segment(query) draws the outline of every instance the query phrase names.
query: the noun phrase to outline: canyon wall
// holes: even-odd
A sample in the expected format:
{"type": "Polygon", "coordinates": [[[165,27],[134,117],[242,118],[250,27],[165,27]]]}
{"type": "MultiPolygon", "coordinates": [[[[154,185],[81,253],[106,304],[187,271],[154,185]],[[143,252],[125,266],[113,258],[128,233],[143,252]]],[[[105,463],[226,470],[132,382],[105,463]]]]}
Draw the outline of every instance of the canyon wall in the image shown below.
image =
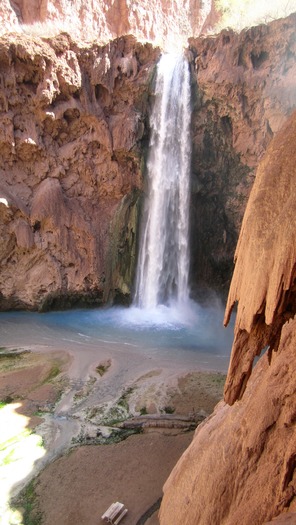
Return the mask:
{"type": "Polygon", "coordinates": [[[68,36],[62,35],[49,39],[28,38],[11,34],[0,39],[0,199],[0,253],[1,261],[0,284],[0,308],[27,308],[42,309],[57,306],[69,306],[81,301],[99,303],[129,296],[135,261],[138,198],[142,183],[143,155],[146,139],[149,86],[159,52],[149,44],[138,44],[133,37],[122,37],[105,46],[78,47],[68,36]]]}
{"type": "Polygon", "coordinates": [[[213,24],[217,17],[211,0],[168,0],[164,1],[152,0],[148,3],[144,0],[95,0],[88,2],[80,0],[20,0],[2,0],[0,10],[0,34],[5,30],[16,30],[33,32],[40,31],[46,32],[64,31],[69,32],[74,39],[86,41],[94,40],[104,43],[111,39],[128,34],[132,34],[138,39],[152,42],[163,47],[168,43],[186,42],[188,35],[197,36],[205,25],[213,24]]]}
{"type": "Polygon", "coordinates": [[[271,142],[259,166],[245,215],[236,253],[236,263],[227,306],[225,320],[227,324],[234,301],[238,301],[234,343],[225,389],[225,401],[220,402],[213,413],[197,430],[192,443],[174,469],[164,487],[164,496],[160,512],[160,525],[210,525],[261,525],[278,516],[276,523],[296,523],[296,517],[296,387],[295,383],[296,307],[296,183],[296,111],[271,142]],[[254,356],[264,353],[252,371],[254,356]]]}
{"type": "MultiPolygon", "coordinates": [[[[153,98],[153,75],[160,50],[149,44],[138,44],[134,37],[121,37],[105,45],[76,43],[66,34],[43,38],[11,33],[0,39],[0,173],[1,197],[8,200],[9,207],[0,202],[1,254],[0,279],[0,308],[44,308],[70,306],[82,300],[99,304],[118,300],[129,301],[136,257],[138,212],[141,199],[149,134],[149,113],[153,98]]],[[[203,285],[227,293],[233,266],[233,256],[243,215],[257,165],[271,139],[296,105],[296,79],[295,16],[237,33],[225,31],[215,37],[191,38],[187,54],[191,65],[193,102],[192,129],[193,142],[191,216],[191,289],[196,296],[203,285]]]]}
{"type": "Polygon", "coordinates": [[[203,37],[189,40],[189,50],[196,87],[192,120],[193,149],[192,170],[191,234],[192,266],[192,283],[210,283],[212,287],[227,292],[233,268],[233,256],[248,196],[254,180],[256,168],[270,141],[296,106],[296,49],[295,38],[296,14],[285,19],[245,30],[239,34],[225,30],[215,37],[203,37]]]}

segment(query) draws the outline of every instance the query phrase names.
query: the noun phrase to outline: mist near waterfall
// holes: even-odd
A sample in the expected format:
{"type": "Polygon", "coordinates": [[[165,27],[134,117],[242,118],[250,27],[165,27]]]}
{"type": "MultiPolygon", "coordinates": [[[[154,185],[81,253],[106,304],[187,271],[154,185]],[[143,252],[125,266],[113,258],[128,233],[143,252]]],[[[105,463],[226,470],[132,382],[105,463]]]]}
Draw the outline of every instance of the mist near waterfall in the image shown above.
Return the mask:
{"type": "Polygon", "coordinates": [[[224,306],[217,298],[209,304],[202,306],[190,301],[187,306],[181,309],[173,305],[169,307],[162,305],[149,309],[141,309],[137,307],[119,307],[61,311],[44,313],[22,312],[9,312],[0,314],[0,330],[1,344],[8,347],[61,349],[67,351],[77,349],[83,357],[83,350],[91,350],[100,357],[101,353],[105,352],[115,359],[120,356],[126,355],[127,362],[132,366],[133,354],[135,359],[141,356],[151,360],[151,366],[170,366],[196,368],[207,370],[227,371],[233,335],[233,320],[227,330],[223,326],[224,306]]]}

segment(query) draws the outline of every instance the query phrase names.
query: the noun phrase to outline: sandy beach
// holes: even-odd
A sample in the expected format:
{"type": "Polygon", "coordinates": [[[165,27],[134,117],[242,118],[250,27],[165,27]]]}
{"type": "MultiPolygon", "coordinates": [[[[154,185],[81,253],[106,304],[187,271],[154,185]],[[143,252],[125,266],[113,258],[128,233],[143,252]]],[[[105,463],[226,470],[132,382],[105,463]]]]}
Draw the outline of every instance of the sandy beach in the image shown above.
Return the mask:
{"type": "Polygon", "coordinates": [[[21,523],[41,523],[45,525],[75,525],[100,523],[100,517],[113,501],[122,501],[130,510],[122,523],[130,525],[158,523],[157,511],[162,493],[162,487],[174,465],[192,439],[194,422],[182,428],[174,423],[179,418],[201,420],[212,411],[222,394],[224,374],[207,371],[176,369],[174,365],[154,368],[150,360],[129,360],[129,373],[123,370],[119,361],[106,355],[98,362],[97,353],[90,350],[82,359],[80,352],[34,346],[30,348],[2,348],[0,363],[0,398],[14,408],[14,417],[26,417],[26,427],[42,438],[44,455],[35,462],[26,478],[11,486],[9,496],[22,518],[21,523]],[[113,425],[120,427],[125,419],[130,420],[133,415],[148,420],[149,424],[141,432],[128,436],[114,433],[113,425]],[[117,378],[130,377],[125,384],[117,378]]]}

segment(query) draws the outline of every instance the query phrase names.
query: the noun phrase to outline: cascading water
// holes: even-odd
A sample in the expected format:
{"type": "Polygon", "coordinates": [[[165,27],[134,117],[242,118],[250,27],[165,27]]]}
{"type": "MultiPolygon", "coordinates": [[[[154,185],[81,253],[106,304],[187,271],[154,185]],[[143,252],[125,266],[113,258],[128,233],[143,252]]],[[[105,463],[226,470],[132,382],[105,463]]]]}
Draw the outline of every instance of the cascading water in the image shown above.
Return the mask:
{"type": "Polygon", "coordinates": [[[143,220],[136,283],[135,303],[142,308],[153,308],[160,304],[185,303],[189,298],[188,285],[189,257],[188,234],[190,159],[191,154],[190,137],[190,120],[191,116],[190,99],[190,76],[188,63],[182,55],[164,54],[158,63],[154,106],[151,117],[151,128],[152,132],[148,162],[148,191],[144,207],[143,220]]]}

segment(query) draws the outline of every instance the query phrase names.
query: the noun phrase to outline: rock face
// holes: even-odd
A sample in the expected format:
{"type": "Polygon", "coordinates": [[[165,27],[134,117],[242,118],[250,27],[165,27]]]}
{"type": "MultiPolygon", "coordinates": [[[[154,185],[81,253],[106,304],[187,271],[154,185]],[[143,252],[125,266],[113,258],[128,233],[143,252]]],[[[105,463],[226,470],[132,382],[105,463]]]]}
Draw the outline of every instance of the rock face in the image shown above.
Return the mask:
{"type": "Polygon", "coordinates": [[[233,256],[248,196],[254,180],[255,170],[269,143],[296,106],[296,53],[295,34],[296,14],[285,19],[243,31],[239,34],[225,30],[215,37],[190,39],[190,51],[197,88],[192,119],[193,140],[192,181],[192,282],[206,282],[217,288],[228,291],[233,265],[233,256]]]}
{"type": "Polygon", "coordinates": [[[47,31],[51,32],[62,30],[69,32],[73,38],[86,41],[95,40],[102,42],[127,34],[133,34],[138,40],[152,41],[163,47],[167,40],[173,41],[178,40],[186,42],[188,35],[197,36],[205,24],[209,25],[215,18],[215,11],[211,0],[206,0],[202,2],[198,0],[168,0],[164,2],[157,0],[152,0],[148,3],[144,0],[111,0],[86,2],[82,0],[74,0],[70,2],[66,0],[2,0],[0,8],[0,33],[6,30],[17,30],[23,25],[29,26],[35,23],[39,24],[35,28],[27,27],[25,31],[47,31]]]}
{"type": "MultiPolygon", "coordinates": [[[[45,38],[11,34],[0,39],[0,198],[8,200],[9,207],[0,204],[1,253],[0,278],[0,309],[21,307],[34,308],[69,306],[84,297],[92,303],[129,298],[136,254],[138,209],[148,138],[148,115],[153,97],[149,97],[154,68],[160,51],[148,44],[138,44],[133,37],[122,37],[104,46],[75,44],[66,34],[45,38]]],[[[285,19],[238,34],[226,30],[216,37],[191,39],[188,54],[192,67],[194,104],[192,120],[193,151],[192,164],[191,235],[191,282],[193,293],[203,284],[226,292],[233,266],[233,256],[244,211],[257,164],[268,144],[296,103],[296,79],[295,14],[285,19]]],[[[33,16],[29,3],[13,2],[24,15],[33,16]]],[[[42,2],[35,5],[40,17],[42,2]]],[[[48,16],[50,2],[44,8],[48,16]]]]}
{"type": "Polygon", "coordinates": [[[290,317],[294,316],[296,309],[296,219],[296,188],[295,183],[296,175],[294,150],[296,138],[296,119],[294,114],[279,133],[276,140],[269,147],[268,154],[259,166],[251,198],[247,207],[235,256],[236,263],[226,308],[225,321],[227,325],[234,303],[238,301],[234,343],[225,392],[225,399],[229,404],[242,396],[246,382],[251,374],[254,359],[267,345],[270,352],[278,350],[282,327],[290,317]]]}
{"type": "Polygon", "coordinates": [[[193,442],[173,471],[164,488],[164,497],[160,512],[160,525],[191,525],[195,523],[202,525],[252,525],[260,525],[287,511],[276,522],[281,523],[294,523],[296,508],[296,429],[295,425],[296,403],[295,366],[296,320],[292,319],[296,312],[295,274],[296,262],[296,192],[295,188],[296,172],[295,166],[296,112],[272,141],[259,167],[246,212],[236,254],[236,265],[226,311],[227,322],[234,302],[239,301],[235,332],[235,338],[225,391],[225,398],[232,406],[220,401],[211,417],[197,429],[193,442]],[[256,365],[249,380],[254,356],[264,350],[268,349],[256,365]]]}
{"type": "Polygon", "coordinates": [[[105,302],[119,294],[123,296],[129,295],[135,259],[138,196],[142,183],[142,155],[145,150],[147,109],[149,92],[148,87],[159,51],[148,44],[138,44],[133,37],[122,37],[103,47],[95,45],[87,48],[78,48],[66,34],[46,40],[9,35],[0,40],[0,69],[1,73],[0,112],[1,129],[0,138],[0,221],[1,238],[0,308],[42,308],[74,303],[84,297],[89,302],[105,302]]]}

